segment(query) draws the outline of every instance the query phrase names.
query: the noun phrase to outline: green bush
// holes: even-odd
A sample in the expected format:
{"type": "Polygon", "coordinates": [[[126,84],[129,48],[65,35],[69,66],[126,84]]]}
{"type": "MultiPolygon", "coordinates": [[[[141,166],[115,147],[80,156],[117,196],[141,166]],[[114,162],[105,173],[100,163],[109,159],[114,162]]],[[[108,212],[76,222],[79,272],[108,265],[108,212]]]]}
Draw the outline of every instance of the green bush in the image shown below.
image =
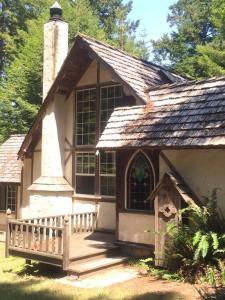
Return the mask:
{"type": "Polygon", "coordinates": [[[225,284],[225,219],[217,208],[217,191],[215,188],[210,196],[204,198],[204,205],[200,207],[194,204],[180,211],[181,215],[187,217],[188,222],[183,222],[181,221],[177,224],[169,224],[167,228],[166,262],[169,271],[178,272],[185,280],[193,282],[203,278],[213,285],[220,284],[225,284]]]}

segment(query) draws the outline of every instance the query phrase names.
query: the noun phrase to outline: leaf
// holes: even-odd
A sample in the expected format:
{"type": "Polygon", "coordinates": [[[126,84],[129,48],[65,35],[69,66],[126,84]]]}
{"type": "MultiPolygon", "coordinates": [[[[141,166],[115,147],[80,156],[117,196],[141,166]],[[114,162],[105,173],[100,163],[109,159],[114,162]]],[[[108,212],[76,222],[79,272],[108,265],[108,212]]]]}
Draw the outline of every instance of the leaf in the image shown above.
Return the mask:
{"type": "Polygon", "coordinates": [[[193,239],[193,243],[194,247],[198,242],[199,244],[200,238],[201,240],[202,235],[201,231],[197,231],[193,239]]]}
{"type": "Polygon", "coordinates": [[[202,236],[200,244],[201,244],[201,250],[202,256],[204,259],[207,255],[209,247],[208,237],[209,236],[205,235],[203,236],[202,236]]]}
{"type": "Polygon", "coordinates": [[[211,233],[211,235],[213,242],[213,249],[216,250],[217,250],[219,246],[219,242],[218,238],[217,233],[211,233]]]}
{"type": "Polygon", "coordinates": [[[211,269],[209,270],[208,271],[207,278],[209,282],[212,286],[215,286],[216,284],[216,280],[214,271],[211,269]]]}

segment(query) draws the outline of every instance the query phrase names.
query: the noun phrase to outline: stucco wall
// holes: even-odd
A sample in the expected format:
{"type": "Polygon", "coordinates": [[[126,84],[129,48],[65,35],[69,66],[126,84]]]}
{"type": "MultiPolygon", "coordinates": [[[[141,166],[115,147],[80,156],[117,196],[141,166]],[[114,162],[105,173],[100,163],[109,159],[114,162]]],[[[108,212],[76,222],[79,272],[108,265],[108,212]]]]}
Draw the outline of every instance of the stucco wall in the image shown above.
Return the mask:
{"type": "Polygon", "coordinates": [[[23,218],[33,217],[37,217],[43,216],[67,214],[72,212],[72,204],[71,193],[65,192],[50,192],[42,191],[44,192],[38,191],[38,193],[37,193],[33,191],[30,191],[30,202],[29,207],[25,212],[24,210],[23,218]]]}
{"type": "MultiPolygon", "coordinates": [[[[22,187],[22,193],[21,206],[21,210],[23,210],[29,205],[29,191],[27,190],[28,188],[31,184],[31,175],[32,169],[31,171],[32,163],[31,159],[24,159],[23,166],[23,175],[22,180],[23,178],[22,187]]],[[[22,216],[22,211],[19,214],[21,213],[22,216]]]]}
{"type": "Polygon", "coordinates": [[[38,151],[33,153],[33,176],[32,174],[33,181],[34,181],[41,176],[41,151],[38,151]]]}
{"type": "Polygon", "coordinates": [[[116,224],[115,203],[98,202],[100,203],[96,204],[95,202],[91,201],[74,200],[74,204],[73,209],[74,212],[87,212],[98,211],[98,214],[97,229],[110,230],[115,230],[116,224]]]}
{"type": "Polygon", "coordinates": [[[73,145],[73,138],[74,118],[74,103],[75,97],[74,92],[72,92],[69,98],[66,100],[65,105],[66,110],[65,125],[65,139],[66,137],[65,144],[65,166],[64,173],[65,177],[70,184],[72,185],[72,154],[71,150],[70,150],[73,145]]]}
{"type": "Polygon", "coordinates": [[[155,227],[155,220],[154,215],[133,213],[119,213],[119,240],[123,241],[127,241],[135,243],[148,244],[154,245],[155,241],[154,229],[155,227]],[[151,229],[152,233],[146,232],[144,231],[151,229]]]}
{"type": "MultiPolygon", "coordinates": [[[[219,188],[218,193],[218,202],[219,206],[225,214],[225,150],[215,150],[211,149],[197,150],[192,150],[177,150],[163,151],[164,153],[171,162],[196,194],[200,197],[205,196],[209,193],[215,188],[219,188]]],[[[168,169],[167,165],[163,162],[161,157],[160,162],[160,174],[161,178],[168,169]]]]}
{"type": "Polygon", "coordinates": [[[64,161],[65,155],[64,157],[65,149],[65,97],[61,95],[56,94],[53,101],[48,107],[42,123],[42,176],[55,177],[63,177],[64,173],[64,161]]]}
{"type": "MultiPolygon", "coordinates": [[[[93,85],[97,83],[97,60],[94,60],[84,74],[78,83],[77,86],[78,87],[90,85],[93,85]]],[[[112,74],[103,66],[101,64],[100,69],[100,82],[108,82],[115,81],[113,78],[112,74]]]]}
{"type": "Polygon", "coordinates": [[[99,216],[98,221],[98,228],[100,229],[115,230],[116,224],[116,210],[115,203],[100,202],[99,204],[98,211],[99,216]]]}

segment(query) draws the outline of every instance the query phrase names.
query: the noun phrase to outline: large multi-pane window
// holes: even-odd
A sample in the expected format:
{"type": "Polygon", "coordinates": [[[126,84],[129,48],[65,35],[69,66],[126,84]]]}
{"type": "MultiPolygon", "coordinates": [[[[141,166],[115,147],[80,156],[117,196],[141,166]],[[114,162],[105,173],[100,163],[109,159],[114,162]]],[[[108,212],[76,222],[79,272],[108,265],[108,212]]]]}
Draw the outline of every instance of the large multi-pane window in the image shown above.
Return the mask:
{"type": "Polygon", "coordinates": [[[76,94],[76,119],[75,142],[75,176],[76,194],[92,194],[99,193],[104,196],[115,196],[115,152],[99,152],[99,159],[97,159],[96,152],[96,146],[98,137],[104,129],[110,116],[115,108],[122,105],[123,95],[122,86],[120,85],[101,86],[97,94],[97,88],[91,88],[78,90],[76,94]],[[85,149],[88,145],[88,151],[85,149]],[[96,98],[98,94],[99,99],[96,98]]]}
{"type": "Polygon", "coordinates": [[[96,90],[97,89],[93,88],[92,89],[88,89],[79,91],[77,91],[76,122],[76,144],[79,145],[95,145],[95,137],[96,131],[95,133],[96,125],[96,90]]]}
{"type": "Polygon", "coordinates": [[[16,208],[16,189],[17,191],[16,185],[10,184],[12,185],[6,184],[0,184],[0,211],[5,211],[9,208],[12,212],[15,212],[16,208]]]}
{"type": "Polygon", "coordinates": [[[122,86],[119,85],[115,86],[101,87],[101,112],[100,114],[101,132],[103,131],[106,125],[108,120],[114,109],[115,108],[121,106],[122,100],[122,86]]]}
{"type": "Polygon", "coordinates": [[[115,194],[115,184],[116,186],[115,177],[115,154],[114,152],[110,152],[102,151],[100,155],[100,189],[101,195],[112,196],[116,195],[115,194]]]}
{"type": "Polygon", "coordinates": [[[75,156],[75,166],[76,186],[76,192],[79,194],[91,194],[91,195],[95,194],[95,154],[91,152],[83,152],[79,153],[78,151],[75,156]]]}

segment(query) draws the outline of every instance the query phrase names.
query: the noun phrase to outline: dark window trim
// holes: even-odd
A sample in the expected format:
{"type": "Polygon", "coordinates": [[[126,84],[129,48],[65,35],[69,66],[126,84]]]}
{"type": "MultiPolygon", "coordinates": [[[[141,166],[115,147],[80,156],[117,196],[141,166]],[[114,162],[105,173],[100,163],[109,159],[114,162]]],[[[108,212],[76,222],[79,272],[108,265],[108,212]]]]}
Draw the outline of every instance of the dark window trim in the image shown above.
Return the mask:
{"type": "MultiPolygon", "coordinates": [[[[97,152],[96,146],[100,136],[100,123],[101,91],[101,87],[110,87],[122,85],[120,82],[106,82],[100,83],[100,64],[98,61],[97,66],[97,80],[96,84],[91,84],[89,85],[76,87],[74,90],[74,115],[73,138],[73,146],[72,151],[73,155],[72,164],[73,162],[72,171],[73,172],[72,179],[74,188],[76,194],[76,190],[75,159],[76,153],[81,152],[95,152],[95,160],[96,164],[95,169],[95,196],[106,200],[109,196],[100,195],[100,154],[96,155],[96,150],[97,152]],[[96,88],[96,116],[95,145],[76,145],[76,126],[77,104],[77,92],[89,89],[93,89],[96,88]]],[[[108,198],[114,199],[114,196],[110,196],[108,198]]],[[[87,194],[81,194],[87,196],[91,196],[87,194]]]]}
{"type": "Polygon", "coordinates": [[[143,155],[147,162],[148,162],[149,166],[150,167],[153,174],[153,187],[152,189],[153,191],[156,185],[156,171],[153,163],[151,157],[150,158],[146,152],[142,150],[138,150],[133,153],[128,162],[127,165],[125,173],[125,178],[124,182],[125,182],[124,186],[125,192],[125,200],[123,212],[131,212],[133,211],[135,213],[139,212],[142,213],[154,212],[154,205],[152,208],[148,209],[145,210],[141,209],[140,210],[135,208],[134,209],[130,208],[127,208],[128,200],[128,179],[130,168],[134,161],[139,155],[143,155]]]}

